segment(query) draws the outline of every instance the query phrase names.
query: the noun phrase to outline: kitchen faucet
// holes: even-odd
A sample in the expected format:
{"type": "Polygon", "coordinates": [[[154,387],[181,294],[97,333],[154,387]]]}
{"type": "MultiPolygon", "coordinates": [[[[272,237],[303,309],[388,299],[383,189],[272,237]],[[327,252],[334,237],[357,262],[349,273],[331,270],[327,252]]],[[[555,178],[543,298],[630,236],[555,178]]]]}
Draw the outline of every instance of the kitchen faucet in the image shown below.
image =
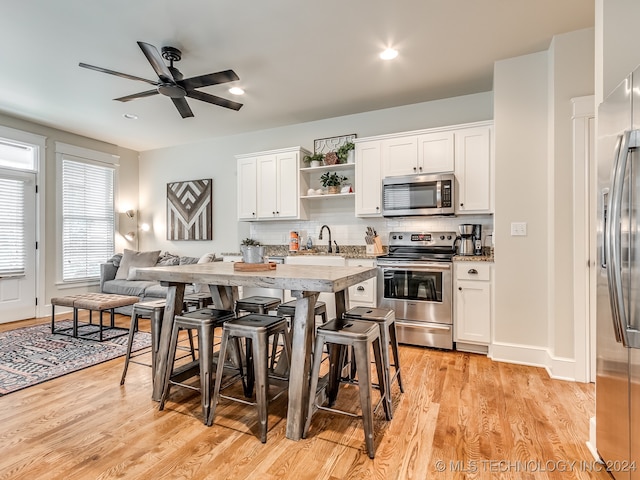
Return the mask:
{"type": "Polygon", "coordinates": [[[328,232],[329,237],[328,240],[328,253],[333,253],[332,246],[331,231],[328,225],[323,225],[320,230],[319,234],[318,239],[321,240],[323,239],[322,234],[323,230],[326,228],[328,232]]]}

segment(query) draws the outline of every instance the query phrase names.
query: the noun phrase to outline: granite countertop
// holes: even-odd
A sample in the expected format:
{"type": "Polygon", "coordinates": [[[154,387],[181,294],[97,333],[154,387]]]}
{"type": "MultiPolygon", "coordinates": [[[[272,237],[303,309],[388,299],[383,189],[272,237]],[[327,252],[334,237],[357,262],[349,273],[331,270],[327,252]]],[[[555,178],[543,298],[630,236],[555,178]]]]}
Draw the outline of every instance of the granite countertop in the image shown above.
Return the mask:
{"type": "MultiPolygon", "coordinates": [[[[304,256],[309,255],[338,256],[348,258],[375,259],[378,255],[371,255],[366,253],[366,247],[361,245],[340,245],[340,253],[327,253],[327,246],[316,246],[310,250],[302,250],[298,252],[289,252],[287,245],[265,245],[265,256],[304,256]]],[[[484,251],[483,255],[477,256],[457,256],[452,257],[454,262],[494,262],[493,248],[484,247],[484,251]]],[[[221,253],[222,256],[241,256],[241,252],[232,252],[230,253],[221,253]]],[[[387,247],[384,245],[384,253],[387,254],[387,247]]]]}

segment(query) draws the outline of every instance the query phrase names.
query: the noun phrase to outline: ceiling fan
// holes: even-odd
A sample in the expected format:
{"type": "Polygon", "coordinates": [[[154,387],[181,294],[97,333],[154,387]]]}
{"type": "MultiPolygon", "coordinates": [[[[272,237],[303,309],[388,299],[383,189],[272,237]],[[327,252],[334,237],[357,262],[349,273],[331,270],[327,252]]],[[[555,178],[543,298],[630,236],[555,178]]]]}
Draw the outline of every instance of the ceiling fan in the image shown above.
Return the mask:
{"type": "Polygon", "coordinates": [[[121,77],[144,82],[155,86],[155,89],[114,99],[118,101],[125,102],[139,98],[160,94],[170,97],[183,119],[194,115],[185,98],[186,97],[238,111],[243,104],[195,90],[199,88],[239,80],[239,78],[233,70],[227,70],[184,79],[182,74],[173,64],[181,59],[182,52],[176,48],[168,46],[162,48],[162,55],[154,45],[138,41],[138,45],[158,76],[158,82],[83,63],[78,63],[81,67],[121,77]],[[163,58],[169,62],[169,67],[164,63],[163,58]]]}

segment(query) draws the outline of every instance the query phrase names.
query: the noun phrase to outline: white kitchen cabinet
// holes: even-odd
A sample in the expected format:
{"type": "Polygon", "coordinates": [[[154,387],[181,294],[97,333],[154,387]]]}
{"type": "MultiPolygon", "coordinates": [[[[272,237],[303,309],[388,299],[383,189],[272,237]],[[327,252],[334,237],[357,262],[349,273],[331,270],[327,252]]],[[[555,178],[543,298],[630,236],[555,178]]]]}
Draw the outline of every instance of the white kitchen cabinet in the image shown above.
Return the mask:
{"type": "Polygon", "coordinates": [[[382,140],[381,145],[383,170],[384,176],[399,176],[413,174],[417,173],[418,151],[416,134],[409,136],[404,136],[382,140]]]}
{"type": "Polygon", "coordinates": [[[454,131],[437,131],[428,133],[418,133],[400,136],[396,138],[389,138],[382,141],[382,159],[384,176],[398,176],[416,174],[428,174],[444,172],[450,172],[454,170],[454,131]]]}
{"type": "Polygon", "coordinates": [[[256,158],[244,158],[237,161],[238,183],[237,194],[238,216],[238,220],[253,220],[257,219],[257,181],[256,158]]]}
{"type": "Polygon", "coordinates": [[[491,142],[491,128],[487,126],[456,130],[455,135],[455,161],[456,193],[456,214],[475,213],[493,213],[493,190],[491,142]]]}
{"type": "Polygon", "coordinates": [[[278,220],[301,219],[306,218],[306,211],[300,202],[300,184],[299,171],[300,161],[302,157],[310,153],[299,147],[237,156],[238,166],[238,220],[278,220]],[[251,167],[252,161],[255,167],[251,167]]]}
{"type": "MultiPolygon", "coordinates": [[[[349,288],[349,309],[357,306],[376,307],[377,295],[377,278],[373,277],[365,281],[350,287],[349,288]]],[[[372,259],[346,259],[346,266],[375,267],[377,263],[372,259]]]]}
{"type": "Polygon", "coordinates": [[[462,261],[454,263],[454,337],[456,344],[456,350],[469,351],[480,353],[487,353],[491,338],[492,296],[492,264],[487,262],[473,262],[462,261]]]}
{"type": "Polygon", "coordinates": [[[381,141],[373,141],[369,142],[355,143],[355,215],[362,217],[380,217],[382,214],[381,195],[382,175],[381,152],[381,141]]]}
{"type": "Polygon", "coordinates": [[[418,152],[417,165],[418,171],[414,173],[432,174],[433,173],[452,172],[454,169],[454,131],[444,131],[419,135],[417,140],[418,152]]]}

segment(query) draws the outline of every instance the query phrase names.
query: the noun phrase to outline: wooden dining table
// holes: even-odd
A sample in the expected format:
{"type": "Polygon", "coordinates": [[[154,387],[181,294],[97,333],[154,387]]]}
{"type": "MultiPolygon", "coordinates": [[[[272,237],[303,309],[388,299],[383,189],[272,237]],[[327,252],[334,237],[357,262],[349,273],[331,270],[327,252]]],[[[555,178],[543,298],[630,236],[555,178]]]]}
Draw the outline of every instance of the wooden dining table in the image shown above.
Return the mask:
{"type": "Polygon", "coordinates": [[[184,293],[186,284],[205,284],[209,286],[215,308],[233,310],[238,297],[238,287],[259,287],[288,290],[296,300],[295,314],[292,320],[292,355],[289,377],[286,437],[295,441],[301,438],[306,418],[310,392],[311,355],[315,321],[314,308],[319,293],[326,292],[335,294],[336,315],[339,319],[348,307],[348,288],[375,276],[377,272],[376,267],[290,265],[278,264],[275,270],[261,271],[237,271],[232,262],[215,262],[204,264],[136,268],[133,279],[157,281],[168,288],[156,363],[155,379],[152,397],[156,402],[160,400],[166,370],[173,359],[167,358],[174,316],[182,311],[184,293]]]}

